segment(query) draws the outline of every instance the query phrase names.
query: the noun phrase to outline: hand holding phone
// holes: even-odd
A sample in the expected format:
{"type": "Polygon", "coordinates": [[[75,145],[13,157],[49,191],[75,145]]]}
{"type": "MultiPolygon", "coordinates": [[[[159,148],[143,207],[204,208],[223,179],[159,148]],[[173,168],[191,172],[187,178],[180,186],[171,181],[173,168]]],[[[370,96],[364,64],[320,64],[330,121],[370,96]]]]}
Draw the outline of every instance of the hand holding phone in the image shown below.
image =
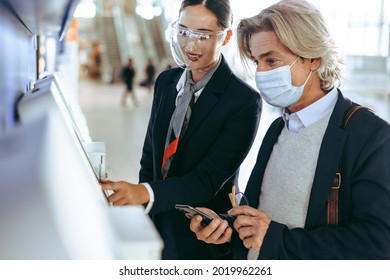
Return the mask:
{"type": "Polygon", "coordinates": [[[212,217],[201,211],[192,207],[193,206],[186,205],[176,204],[175,208],[192,217],[196,216],[194,215],[200,215],[202,218],[202,222],[200,223],[204,226],[207,226],[213,219],[212,217]]]}

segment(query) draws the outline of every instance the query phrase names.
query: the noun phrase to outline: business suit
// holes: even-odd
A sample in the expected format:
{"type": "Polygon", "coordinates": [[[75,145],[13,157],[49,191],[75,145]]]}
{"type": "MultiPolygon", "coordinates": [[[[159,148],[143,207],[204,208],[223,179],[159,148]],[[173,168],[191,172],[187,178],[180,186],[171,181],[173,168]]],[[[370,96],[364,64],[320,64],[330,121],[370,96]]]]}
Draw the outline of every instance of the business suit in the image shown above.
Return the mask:
{"type": "MultiPolygon", "coordinates": [[[[341,129],[344,115],[353,104],[339,92],[338,99],[328,124],[321,146],[311,193],[304,229],[298,228],[289,230],[285,225],[272,221],[265,236],[258,259],[390,259],[390,126],[371,112],[363,109],[356,112],[350,120],[345,129],[341,129]],[[339,192],[339,225],[333,229],[326,226],[326,210],[327,200],[338,165],[340,169],[342,180],[339,192]]],[[[248,181],[247,187],[245,192],[251,206],[257,208],[259,204],[259,198],[264,173],[274,145],[278,138],[284,125],[283,119],[279,118],[272,123],[262,143],[255,166],[248,181]]],[[[248,252],[236,234],[233,238],[234,250],[234,258],[245,259],[248,252]]]]}
{"type": "Polygon", "coordinates": [[[261,112],[261,99],[258,93],[243,82],[234,75],[223,57],[221,63],[195,103],[187,130],[185,134],[179,143],[174,160],[171,165],[168,178],[162,181],[161,168],[166,137],[170,120],[175,107],[177,93],[176,86],[184,70],[178,68],[165,71],[156,79],[153,106],[144,144],[139,178],[140,182],[148,182],[153,190],[155,197],[155,201],[150,212],[165,244],[163,259],[209,259],[214,258],[208,247],[202,242],[197,240],[195,234],[189,230],[189,221],[184,215],[174,208],[175,204],[188,204],[194,206],[204,206],[225,212],[231,208],[228,197],[233,183],[234,175],[247,154],[255,137],[261,112]]]}

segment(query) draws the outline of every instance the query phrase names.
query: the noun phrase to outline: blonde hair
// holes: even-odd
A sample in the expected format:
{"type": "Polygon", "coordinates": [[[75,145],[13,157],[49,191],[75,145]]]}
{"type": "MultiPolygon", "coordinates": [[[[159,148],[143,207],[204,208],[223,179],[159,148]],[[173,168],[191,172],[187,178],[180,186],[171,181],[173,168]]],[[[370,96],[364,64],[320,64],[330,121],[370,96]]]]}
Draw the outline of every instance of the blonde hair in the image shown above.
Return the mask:
{"type": "Polygon", "coordinates": [[[303,0],[283,0],[263,10],[257,15],[253,17],[241,20],[237,28],[237,38],[240,55],[244,63],[248,58],[252,58],[250,47],[250,39],[252,34],[262,31],[274,31],[284,45],[294,53],[303,58],[321,58],[321,64],[317,72],[321,82],[321,88],[326,91],[339,86],[341,78],[341,66],[343,63],[338,54],[335,43],[331,36],[325,21],[319,10],[313,5],[303,0]]]}

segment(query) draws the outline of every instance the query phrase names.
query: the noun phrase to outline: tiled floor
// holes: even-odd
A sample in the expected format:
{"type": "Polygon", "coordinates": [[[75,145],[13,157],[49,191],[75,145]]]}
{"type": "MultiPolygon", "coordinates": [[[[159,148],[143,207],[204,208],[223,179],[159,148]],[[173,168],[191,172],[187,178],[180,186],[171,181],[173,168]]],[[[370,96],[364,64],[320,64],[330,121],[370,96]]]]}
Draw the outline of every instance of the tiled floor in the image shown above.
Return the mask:
{"type": "MultiPolygon", "coordinates": [[[[95,141],[103,141],[106,145],[106,161],[108,177],[112,180],[124,180],[132,182],[138,182],[139,161],[141,156],[143,143],[149,117],[152,100],[152,94],[141,88],[136,88],[136,95],[140,105],[136,108],[128,98],[126,107],[120,106],[120,101],[124,88],[121,84],[115,84],[111,85],[85,80],[81,80],[79,84],[79,97],[80,105],[87,121],[91,138],[95,141]]],[[[249,154],[241,167],[240,172],[239,187],[243,190],[255,160],[263,136],[268,126],[278,115],[278,111],[265,104],[257,137],[249,154]]],[[[364,105],[372,108],[382,117],[390,122],[390,116],[389,103],[383,102],[383,99],[355,96],[345,93],[352,99],[364,105]]]]}

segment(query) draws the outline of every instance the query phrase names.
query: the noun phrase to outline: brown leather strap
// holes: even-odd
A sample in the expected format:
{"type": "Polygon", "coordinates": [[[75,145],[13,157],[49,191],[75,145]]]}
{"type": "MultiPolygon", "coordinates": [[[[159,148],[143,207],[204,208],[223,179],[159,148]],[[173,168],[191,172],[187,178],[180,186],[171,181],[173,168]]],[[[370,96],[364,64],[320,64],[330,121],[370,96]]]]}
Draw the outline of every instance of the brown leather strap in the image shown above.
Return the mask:
{"type": "Polygon", "coordinates": [[[357,105],[350,108],[350,109],[346,114],[344,117],[343,125],[342,128],[346,128],[345,127],[347,124],[349,120],[356,111],[362,108],[366,108],[363,106],[357,105]]]}
{"type": "Polygon", "coordinates": [[[335,176],[331,190],[331,191],[328,198],[327,213],[327,225],[330,226],[337,226],[338,222],[338,193],[341,183],[341,173],[337,172],[335,176]]]}
{"type": "MultiPolygon", "coordinates": [[[[327,225],[330,226],[337,226],[338,224],[338,194],[341,184],[341,173],[337,170],[333,183],[330,193],[328,197],[327,210],[327,225]]],[[[352,116],[356,111],[362,108],[367,108],[359,105],[355,106],[351,107],[347,113],[345,115],[342,127],[344,129],[352,116]]]]}

